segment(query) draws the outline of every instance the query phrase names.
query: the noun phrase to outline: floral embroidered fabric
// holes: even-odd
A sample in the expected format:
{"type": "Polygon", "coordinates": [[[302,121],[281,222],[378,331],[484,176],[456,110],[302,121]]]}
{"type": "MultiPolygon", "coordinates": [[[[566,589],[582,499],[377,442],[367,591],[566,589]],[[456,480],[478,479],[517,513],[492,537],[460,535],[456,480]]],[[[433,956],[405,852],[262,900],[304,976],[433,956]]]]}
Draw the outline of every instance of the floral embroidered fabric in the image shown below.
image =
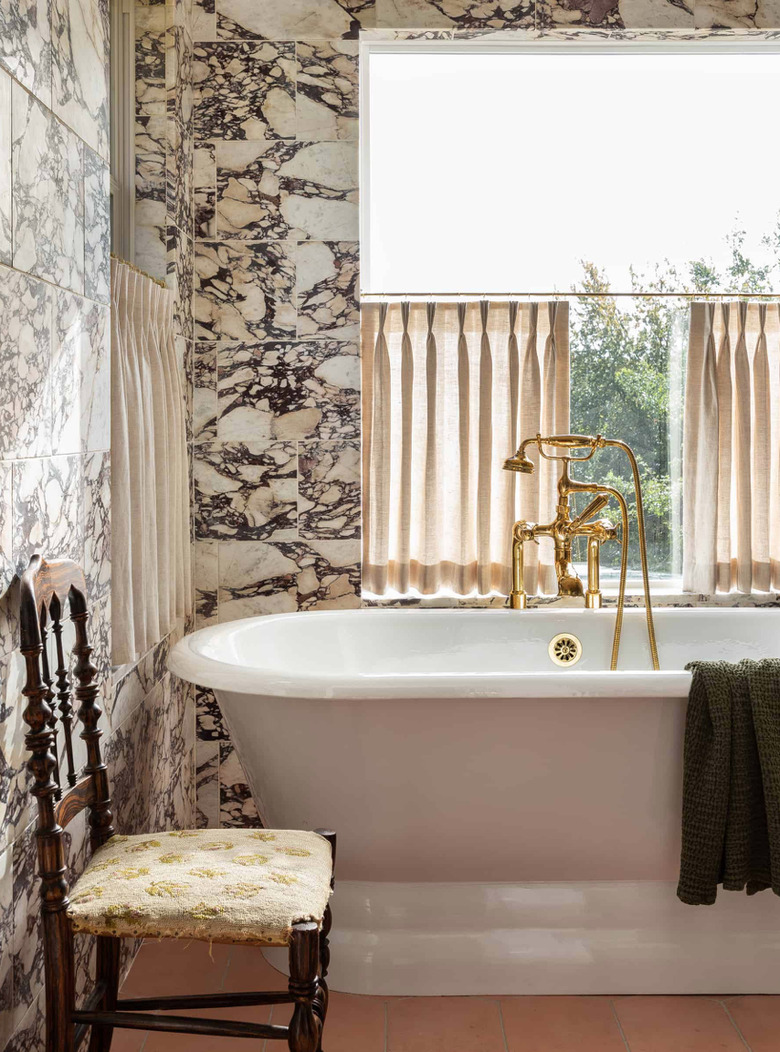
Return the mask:
{"type": "Polygon", "coordinates": [[[228,830],[210,829],[114,837],[94,854],[81,878],[71,890],[68,914],[76,931],[117,936],[189,938],[281,946],[288,944],[293,923],[305,921],[321,922],[329,898],[332,866],[330,844],[316,833],[290,830],[228,830]]]}

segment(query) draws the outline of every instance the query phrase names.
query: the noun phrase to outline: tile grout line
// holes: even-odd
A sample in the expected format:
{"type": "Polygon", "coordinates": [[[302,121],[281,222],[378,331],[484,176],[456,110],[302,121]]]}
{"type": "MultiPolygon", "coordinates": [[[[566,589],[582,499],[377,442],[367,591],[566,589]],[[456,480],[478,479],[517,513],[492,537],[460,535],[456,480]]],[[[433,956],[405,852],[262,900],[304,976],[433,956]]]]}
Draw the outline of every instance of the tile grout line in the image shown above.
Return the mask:
{"type": "Polygon", "coordinates": [[[748,1052],[752,1052],[752,1048],[742,1032],[740,1028],[729,1009],[728,1005],[723,1000],[716,1000],[724,1012],[748,1052]]]}
{"type": "Polygon", "coordinates": [[[388,1052],[389,1034],[389,1015],[388,1002],[384,1000],[384,1041],[383,1052],[388,1052]]]}
{"type": "Polygon", "coordinates": [[[509,1046],[506,1034],[503,1013],[502,1000],[499,998],[497,1002],[498,1006],[498,1012],[501,1031],[504,1044],[504,1048],[505,1052],[509,1052],[509,1046]]]}
{"type": "Polygon", "coordinates": [[[613,1017],[617,1026],[621,1038],[627,1052],[631,1052],[628,1041],[615,1007],[614,999],[610,998],[609,1002],[613,1017]]]}

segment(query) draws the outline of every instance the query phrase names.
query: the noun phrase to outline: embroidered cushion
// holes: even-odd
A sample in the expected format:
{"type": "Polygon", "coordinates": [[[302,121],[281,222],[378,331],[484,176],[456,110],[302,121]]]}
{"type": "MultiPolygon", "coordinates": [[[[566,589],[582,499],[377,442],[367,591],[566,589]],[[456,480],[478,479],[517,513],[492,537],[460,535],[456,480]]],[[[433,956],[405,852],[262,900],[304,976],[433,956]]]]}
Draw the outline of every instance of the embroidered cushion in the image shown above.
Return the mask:
{"type": "Polygon", "coordinates": [[[332,866],[330,843],[316,833],[290,830],[231,830],[209,829],[128,836],[117,835],[96,851],[71,893],[68,913],[75,931],[116,936],[187,938],[281,946],[289,943],[293,923],[307,921],[321,923],[329,897],[332,866]]]}

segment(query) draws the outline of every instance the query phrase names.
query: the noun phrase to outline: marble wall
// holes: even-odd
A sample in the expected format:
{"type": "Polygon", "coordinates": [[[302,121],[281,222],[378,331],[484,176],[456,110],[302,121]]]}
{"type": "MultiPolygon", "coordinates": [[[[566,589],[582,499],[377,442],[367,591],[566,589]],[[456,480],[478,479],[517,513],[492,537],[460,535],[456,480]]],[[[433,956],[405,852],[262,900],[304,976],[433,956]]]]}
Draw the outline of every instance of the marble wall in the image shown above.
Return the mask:
{"type": "MultiPolygon", "coordinates": [[[[697,36],[732,27],[751,32],[780,26],[780,0],[466,0],[194,0],[195,249],[194,286],[194,559],[198,626],[269,612],[359,606],[360,530],[358,298],[358,44],[360,37],[521,35],[530,38],[589,34],[595,39],[652,33],[655,38],[697,36]]],[[[252,823],[258,817],[214,698],[205,690],[198,692],[197,756],[199,821],[204,825],[252,823]]]]}
{"type": "MultiPolygon", "coordinates": [[[[25,676],[18,646],[14,575],[38,547],[50,558],[71,557],[85,566],[92,605],[91,629],[96,661],[103,678],[104,740],[118,823],[128,832],[194,824],[194,692],[167,673],[165,657],[175,636],[164,640],[132,667],[111,668],[110,452],[108,0],[0,0],[0,500],[0,1048],[31,1052],[43,1050],[42,963],[38,918],[38,886],[20,693],[25,676]]],[[[139,40],[139,67],[149,60],[156,74],[140,94],[141,115],[172,122],[158,130],[167,137],[163,166],[152,149],[138,161],[152,166],[165,210],[163,272],[177,289],[182,362],[187,363],[186,340],[191,334],[190,294],[186,266],[193,256],[182,249],[193,197],[176,135],[186,127],[187,97],[175,63],[185,63],[184,30],[191,11],[179,3],[145,10],[141,25],[164,25],[147,57],[139,40]],[[178,226],[166,217],[183,217],[178,226]]],[[[69,826],[70,875],[77,876],[88,857],[84,821],[69,826]]],[[[87,987],[90,943],[79,940],[79,988],[87,987]]],[[[148,253],[140,263],[149,269],[151,237],[142,222],[138,240],[148,253]]]]}

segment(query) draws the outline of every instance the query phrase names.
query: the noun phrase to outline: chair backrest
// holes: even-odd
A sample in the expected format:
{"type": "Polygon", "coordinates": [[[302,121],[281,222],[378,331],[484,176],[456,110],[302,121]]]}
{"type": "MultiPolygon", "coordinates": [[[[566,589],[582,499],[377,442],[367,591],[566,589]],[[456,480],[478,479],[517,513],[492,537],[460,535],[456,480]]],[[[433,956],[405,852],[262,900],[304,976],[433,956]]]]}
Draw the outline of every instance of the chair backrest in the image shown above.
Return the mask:
{"type": "Polygon", "coordinates": [[[40,554],[34,554],[20,581],[20,648],[26,664],[26,681],[22,692],[27,702],[23,717],[29,728],[25,741],[31,755],[27,765],[33,776],[32,794],[36,797],[38,812],[38,850],[41,875],[55,899],[66,898],[63,828],[85,808],[89,809],[90,840],[93,851],[114,835],[107,770],[101,756],[99,720],[102,713],[97,701],[100,691],[87,632],[88,614],[85,577],[81,568],[72,561],[45,562],[40,554]],[[72,698],[76,702],[87,761],[80,773],[74,767],[72,698]],[[69,617],[75,631],[72,672],[76,689],[72,689],[70,655],[63,641],[63,623],[69,617]],[[60,734],[65,753],[60,751],[60,734]]]}

